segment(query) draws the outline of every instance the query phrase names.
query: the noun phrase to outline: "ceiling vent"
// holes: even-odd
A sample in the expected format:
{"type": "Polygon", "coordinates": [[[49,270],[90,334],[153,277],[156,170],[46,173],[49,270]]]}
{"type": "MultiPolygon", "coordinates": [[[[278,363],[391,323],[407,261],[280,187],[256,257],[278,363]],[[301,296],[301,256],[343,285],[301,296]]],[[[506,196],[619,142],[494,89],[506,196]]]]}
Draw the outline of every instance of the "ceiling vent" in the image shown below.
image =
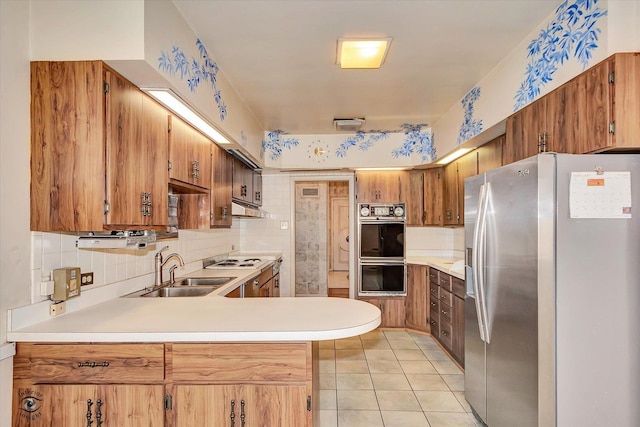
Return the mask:
{"type": "Polygon", "coordinates": [[[343,118],[339,119],[337,118],[333,120],[334,124],[336,130],[341,131],[358,131],[361,127],[365,120],[364,118],[343,118]]]}

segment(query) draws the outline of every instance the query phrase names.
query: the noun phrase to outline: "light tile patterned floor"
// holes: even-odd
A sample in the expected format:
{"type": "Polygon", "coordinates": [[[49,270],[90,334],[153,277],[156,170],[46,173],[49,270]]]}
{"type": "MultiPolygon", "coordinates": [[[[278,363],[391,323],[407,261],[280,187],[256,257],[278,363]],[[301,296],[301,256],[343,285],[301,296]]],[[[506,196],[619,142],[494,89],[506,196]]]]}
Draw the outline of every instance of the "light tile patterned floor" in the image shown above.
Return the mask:
{"type": "Polygon", "coordinates": [[[375,330],[362,336],[339,340],[320,342],[320,427],[476,427],[480,425],[470,413],[470,409],[464,398],[464,382],[463,373],[431,337],[403,330],[375,330]]]}

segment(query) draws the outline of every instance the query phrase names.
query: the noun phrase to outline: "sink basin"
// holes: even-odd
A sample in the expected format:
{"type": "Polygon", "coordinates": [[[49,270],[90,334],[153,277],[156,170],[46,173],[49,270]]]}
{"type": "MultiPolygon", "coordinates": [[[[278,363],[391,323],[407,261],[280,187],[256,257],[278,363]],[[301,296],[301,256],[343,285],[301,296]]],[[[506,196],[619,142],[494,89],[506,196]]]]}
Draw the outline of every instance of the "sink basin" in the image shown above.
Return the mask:
{"type": "Polygon", "coordinates": [[[222,286],[237,278],[235,277],[209,277],[205,278],[185,278],[176,282],[174,286],[176,287],[181,286],[222,286]]]}
{"type": "Polygon", "coordinates": [[[214,286],[202,287],[193,288],[195,287],[171,287],[167,286],[148,292],[139,296],[144,297],[194,297],[207,295],[219,287],[214,286]]]}

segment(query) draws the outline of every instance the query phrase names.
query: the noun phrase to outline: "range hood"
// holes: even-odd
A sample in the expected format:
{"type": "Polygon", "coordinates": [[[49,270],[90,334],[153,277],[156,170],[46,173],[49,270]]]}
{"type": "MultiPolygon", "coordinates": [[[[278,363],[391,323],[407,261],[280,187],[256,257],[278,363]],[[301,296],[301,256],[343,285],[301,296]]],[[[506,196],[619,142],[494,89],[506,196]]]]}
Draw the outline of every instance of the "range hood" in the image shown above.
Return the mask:
{"type": "Polygon", "coordinates": [[[232,216],[240,218],[268,218],[268,213],[258,208],[244,205],[232,201],[232,216]]]}
{"type": "Polygon", "coordinates": [[[76,242],[77,248],[86,249],[144,249],[149,245],[156,244],[156,232],[153,230],[128,230],[126,231],[112,231],[109,233],[98,233],[90,232],[85,236],[79,236],[76,242]]]}

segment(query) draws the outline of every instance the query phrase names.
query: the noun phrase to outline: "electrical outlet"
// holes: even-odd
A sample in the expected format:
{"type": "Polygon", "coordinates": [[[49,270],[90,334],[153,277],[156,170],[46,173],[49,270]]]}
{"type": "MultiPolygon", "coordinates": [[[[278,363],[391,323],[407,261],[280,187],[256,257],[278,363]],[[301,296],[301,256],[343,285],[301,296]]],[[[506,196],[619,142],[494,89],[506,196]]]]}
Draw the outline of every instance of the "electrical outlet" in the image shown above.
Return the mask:
{"type": "Polygon", "coordinates": [[[82,273],[81,276],[81,286],[92,285],[94,282],[94,273],[92,272],[88,272],[90,273],[82,273]]]}
{"type": "Polygon", "coordinates": [[[52,303],[50,306],[50,316],[54,317],[65,313],[66,311],[66,302],[62,301],[64,302],[52,303]]]}

